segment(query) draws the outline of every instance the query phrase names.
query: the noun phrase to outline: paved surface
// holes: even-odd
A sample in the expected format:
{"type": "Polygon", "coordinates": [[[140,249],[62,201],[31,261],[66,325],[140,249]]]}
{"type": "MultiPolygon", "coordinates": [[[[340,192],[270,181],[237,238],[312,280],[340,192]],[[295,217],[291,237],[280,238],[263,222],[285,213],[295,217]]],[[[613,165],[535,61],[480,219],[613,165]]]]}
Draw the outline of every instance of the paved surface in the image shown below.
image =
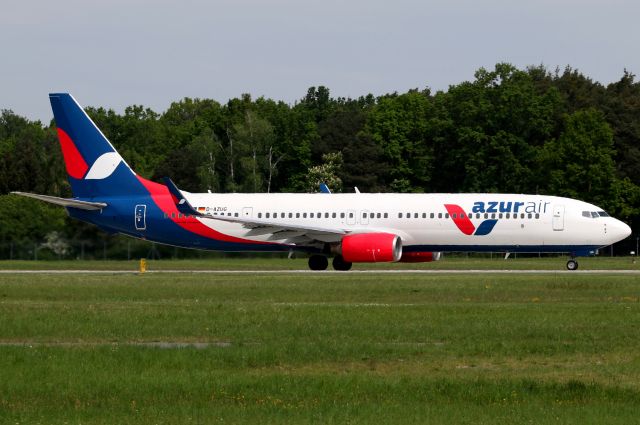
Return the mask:
{"type": "MultiPolygon", "coordinates": [[[[153,274],[266,274],[342,274],[346,273],[351,274],[460,274],[464,275],[473,274],[563,274],[570,275],[599,274],[640,275],[640,270],[578,270],[574,271],[562,270],[352,270],[348,272],[328,270],[324,271],[298,270],[147,270],[146,273],[153,274]]],[[[139,274],[139,271],[129,270],[0,270],[0,275],[5,274],[139,274]]]]}

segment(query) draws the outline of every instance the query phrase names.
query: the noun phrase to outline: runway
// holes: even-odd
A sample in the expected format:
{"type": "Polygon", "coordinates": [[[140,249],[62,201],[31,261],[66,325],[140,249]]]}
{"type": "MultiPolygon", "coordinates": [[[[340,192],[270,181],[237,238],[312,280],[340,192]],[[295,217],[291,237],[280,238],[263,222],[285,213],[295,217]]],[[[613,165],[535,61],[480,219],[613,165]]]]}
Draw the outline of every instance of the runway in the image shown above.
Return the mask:
{"type": "Polygon", "coordinates": [[[324,271],[298,270],[180,270],[176,269],[168,270],[148,270],[142,273],[136,270],[80,270],[76,269],[58,270],[0,270],[0,275],[21,274],[137,274],[210,274],[226,275],[279,274],[293,275],[298,274],[331,275],[336,274],[340,275],[349,274],[423,274],[427,275],[448,274],[468,275],[477,274],[540,274],[551,275],[556,274],[569,276],[574,275],[640,275],[640,270],[578,270],[574,271],[562,270],[506,270],[502,269],[492,270],[483,269],[457,270],[352,270],[347,272],[328,270],[324,271]]]}

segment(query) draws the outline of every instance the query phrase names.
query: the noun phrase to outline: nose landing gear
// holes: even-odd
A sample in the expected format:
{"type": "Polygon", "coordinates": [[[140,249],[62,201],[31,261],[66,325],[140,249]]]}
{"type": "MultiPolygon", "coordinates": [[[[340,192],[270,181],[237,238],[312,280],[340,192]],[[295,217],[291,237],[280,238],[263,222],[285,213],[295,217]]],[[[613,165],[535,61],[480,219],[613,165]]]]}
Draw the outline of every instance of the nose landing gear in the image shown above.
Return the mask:
{"type": "Polygon", "coordinates": [[[566,266],[568,271],[574,271],[578,269],[578,263],[575,259],[571,258],[573,259],[568,260],[566,266]]]}

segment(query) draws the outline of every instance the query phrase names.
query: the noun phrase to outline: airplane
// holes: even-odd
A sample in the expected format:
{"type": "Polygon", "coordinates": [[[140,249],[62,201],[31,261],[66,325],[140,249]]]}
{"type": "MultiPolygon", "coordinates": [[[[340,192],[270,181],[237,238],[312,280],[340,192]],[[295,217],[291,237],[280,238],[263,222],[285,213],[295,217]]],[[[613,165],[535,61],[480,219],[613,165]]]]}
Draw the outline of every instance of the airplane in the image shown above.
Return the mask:
{"type": "Polygon", "coordinates": [[[631,234],[631,228],[594,205],[581,201],[557,196],[485,193],[398,194],[394,193],[333,193],[324,185],[321,193],[192,193],[181,190],[167,177],[163,183],[152,182],[135,173],[72,96],[67,93],[54,93],[49,95],[73,199],[19,192],[14,193],[65,207],[71,217],[93,224],[105,231],[180,247],[231,252],[246,251],[303,253],[309,256],[308,265],[311,270],[326,270],[331,256],[333,269],[343,271],[350,270],[353,263],[392,262],[426,262],[438,260],[442,252],[564,253],[571,255],[565,266],[570,271],[578,268],[576,257],[596,254],[598,249],[622,240],[631,234]]]}

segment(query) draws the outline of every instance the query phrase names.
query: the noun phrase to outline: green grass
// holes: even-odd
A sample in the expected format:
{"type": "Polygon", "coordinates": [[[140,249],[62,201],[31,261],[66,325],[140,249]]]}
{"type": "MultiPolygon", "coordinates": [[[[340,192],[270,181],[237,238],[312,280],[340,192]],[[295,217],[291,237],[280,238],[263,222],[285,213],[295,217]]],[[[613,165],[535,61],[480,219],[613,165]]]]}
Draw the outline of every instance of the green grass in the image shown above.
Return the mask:
{"type": "Polygon", "coordinates": [[[309,274],[256,274],[244,275],[154,274],[136,275],[0,275],[0,423],[147,424],[204,423],[481,423],[635,423],[640,402],[640,281],[635,275],[523,275],[309,274]],[[184,343],[163,349],[149,342],[184,343]]]}
{"type": "MultiPolygon", "coordinates": [[[[467,270],[471,269],[510,270],[540,269],[547,270],[564,270],[568,256],[551,256],[539,258],[514,258],[513,256],[506,260],[501,256],[496,254],[491,258],[477,255],[468,257],[458,254],[445,254],[442,260],[429,263],[395,263],[355,264],[353,270],[467,270]]],[[[148,270],[308,270],[306,258],[287,259],[286,256],[234,256],[208,259],[160,260],[147,260],[148,270]]],[[[0,270],[110,270],[138,270],[140,259],[128,261],[82,261],[78,260],[42,261],[6,260],[0,261],[0,270]]],[[[602,257],[593,257],[579,258],[580,270],[640,270],[640,262],[634,257],[602,257]]]]}

